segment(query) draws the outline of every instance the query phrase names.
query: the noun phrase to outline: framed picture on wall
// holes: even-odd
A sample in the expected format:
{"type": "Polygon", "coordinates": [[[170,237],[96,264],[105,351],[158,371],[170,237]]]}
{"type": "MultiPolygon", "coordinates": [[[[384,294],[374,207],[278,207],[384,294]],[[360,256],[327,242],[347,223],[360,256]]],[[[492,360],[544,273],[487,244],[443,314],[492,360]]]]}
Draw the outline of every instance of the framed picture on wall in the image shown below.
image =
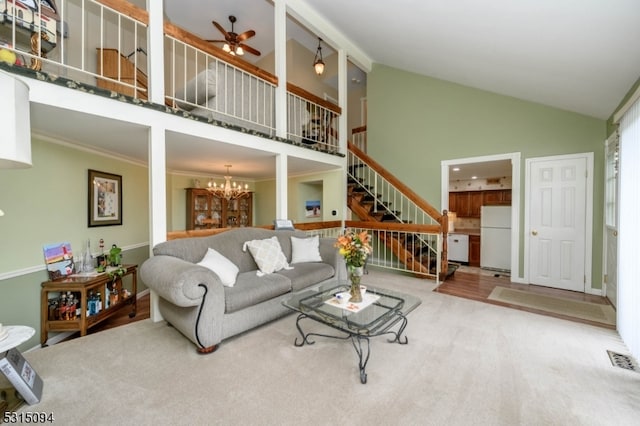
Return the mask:
{"type": "Polygon", "coordinates": [[[89,192],[88,223],[89,227],[118,225],[122,225],[122,176],[94,170],[88,170],[88,188],[89,192]]]}
{"type": "Polygon", "coordinates": [[[314,218],[319,217],[321,216],[321,212],[320,210],[321,204],[320,200],[314,200],[310,201],[306,201],[305,206],[305,217],[310,218],[314,218]]]}

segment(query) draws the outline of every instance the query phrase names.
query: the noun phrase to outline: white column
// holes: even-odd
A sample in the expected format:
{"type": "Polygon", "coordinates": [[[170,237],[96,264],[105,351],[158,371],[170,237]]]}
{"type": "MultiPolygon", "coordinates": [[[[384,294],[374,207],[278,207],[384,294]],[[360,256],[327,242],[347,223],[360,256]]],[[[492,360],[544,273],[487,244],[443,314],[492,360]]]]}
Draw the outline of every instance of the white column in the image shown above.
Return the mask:
{"type": "Polygon", "coordinates": [[[164,46],[163,23],[163,2],[159,1],[147,0],[147,10],[149,14],[148,49],[149,83],[149,92],[148,97],[149,101],[155,103],[164,105],[164,46]]]}
{"type": "Polygon", "coordinates": [[[347,177],[348,155],[347,142],[350,135],[348,127],[348,81],[348,66],[346,49],[338,49],[338,99],[342,112],[339,118],[339,123],[338,130],[340,151],[347,154],[343,159],[343,166],[342,182],[340,187],[342,192],[341,197],[343,201],[342,208],[343,227],[344,225],[344,218],[348,217],[347,194],[347,187],[348,181],[347,177]]]}
{"type": "Polygon", "coordinates": [[[276,165],[276,217],[273,219],[288,219],[288,158],[286,154],[280,154],[275,157],[276,165]]]}
{"type": "Polygon", "coordinates": [[[287,58],[286,57],[286,24],[287,18],[285,1],[281,0],[275,0],[274,14],[275,32],[275,73],[278,78],[278,86],[275,91],[276,131],[276,135],[283,138],[287,138],[287,95],[286,84],[287,80],[286,67],[287,58]]]}
{"type": "MultiPolygon", "coordinates": [[[[151,251],[156,244],[166,241],[167,224],[166,207],[167,203],[166,196],[166,150],[165,129],[161,126],[154,126],[149,129],[148,151],[149,165],[149,209],[150,243],[150,256],[153,255],[151,251]]],[[[151,291],[150,308],[150,314],[152,321],[157,322],[163,320],[158,308],[158,295],[153,291],[151,291]]]]}

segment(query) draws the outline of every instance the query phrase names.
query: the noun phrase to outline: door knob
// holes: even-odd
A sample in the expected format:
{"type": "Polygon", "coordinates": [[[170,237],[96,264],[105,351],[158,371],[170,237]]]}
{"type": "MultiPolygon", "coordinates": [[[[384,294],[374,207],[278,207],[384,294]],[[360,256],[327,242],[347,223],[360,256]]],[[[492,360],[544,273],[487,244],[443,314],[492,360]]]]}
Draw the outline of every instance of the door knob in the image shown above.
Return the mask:
{"type": "Polygon", "coordinates": [[[536,236],[538,234],[537,230],[534,230],[530,233],[534,236],[536,236]]]}
{"type": "Polygon", "coordinates": [[[613,231],[613,236],[616,236],[616,238],[618,234],[617,231],[613,231]]]}

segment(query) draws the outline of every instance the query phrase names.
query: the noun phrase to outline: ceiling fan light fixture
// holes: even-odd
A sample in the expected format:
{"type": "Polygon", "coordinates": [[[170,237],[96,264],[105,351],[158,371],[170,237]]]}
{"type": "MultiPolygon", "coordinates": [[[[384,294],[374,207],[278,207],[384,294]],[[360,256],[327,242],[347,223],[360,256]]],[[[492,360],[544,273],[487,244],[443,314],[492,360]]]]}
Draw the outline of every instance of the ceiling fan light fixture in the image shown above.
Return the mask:
{"type": "Polygon", "coordinates": [[[230,53],[231,53],[231,48],[229,44],[227,43],[225,43],[222,48],[225,52],[230,53]]]}
{"type": "Polygon", "coordinates": [[[322,40],[319,36],[318,41],[318,46],[315,57],[313,66],[315,71],[317,75],[322,75],[324,71],[325,65],[325,64],[322,57],[322,50],[321,44],[322,40]]]}
{"type": "Polygon", "coordinates": [[[236,53],[239,57],[240,56],[244,55],[244,51],[242,47],[241,46],[237,46],[235,50],[235,55],[236,53]]]}

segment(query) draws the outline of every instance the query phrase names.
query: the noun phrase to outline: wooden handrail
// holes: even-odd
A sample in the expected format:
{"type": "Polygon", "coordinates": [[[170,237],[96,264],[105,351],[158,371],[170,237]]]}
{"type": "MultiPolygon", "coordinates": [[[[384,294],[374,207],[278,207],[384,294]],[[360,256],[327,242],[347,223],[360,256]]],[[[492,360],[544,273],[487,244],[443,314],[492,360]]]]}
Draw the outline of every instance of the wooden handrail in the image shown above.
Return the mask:
{"type": "Polygon", "coordinates": [[[164,34],[170,36],[189,45],[197,48],[221,60],[253,75],[271,83],[278,86],[278,78],[274,75],[236,56],[232,56],[225,52],[220,48],[211,44],[203,40],[197,36],[169,22],[164,22],[164,34]]]}
{"type": "Polygon", "coordinates": [[[97,0],[97,2],[118,12],[122,14],[138,21],[148,26],[149,24],[149,15],[147,11],[136,6],[132,4],[125,0],[97,0]]]}
{"type": "Polygon", "coordinates": [[[447,221],[447,217],[441,213],[402,182],[382,166],[352,143],[348,141],[348,149],[355,153],[359,157],[365,161],[369,166],[406,196],[410,200],[430,216],[439,222],[441,226],[447,221]]]}
{"type": "Polygon", "coordinates": [[[437,234],[441,233],[441,225],[425,225],[406,223],[385,222],[373,221],[345,221],[345,225],[347,228],[351,227],[372,229],[386,231],[399,231],[415,233],[437,234]]]}
{"type": "Polygon", "coordinates": [[[340,115],[342,111],[340,107],[329,101],[323,99],[291,83],[287,83],[287,91],[319,105],[340,115]]]}
{"type": "MultiPolygon", "coordinates": [[[[172,23],[165,21],[163,26],[164,34],[201,50],[213,56],[246,72],[277,86],[278,84],[278,77],[244,60],[237,56],[232,56],[218,47],[210,43],[203,40],[194,34],[172,23]]],[[[102,4],[116,11],[148,25],[149,21],[148,12],[132,4],[125,0],[97,0],[102,4]]],[[[334,112],[340,116],[342,112],[340,107],[313,94],[291,83],[287,83],[287,90],[294,94],[334,112]]]]}
{"type": "Polygon", "coordinates": [[[351,132],[353,134],[351,135],[358,133],[366,132],[367,130],[367,126],[365,125],[363,126],[353,128],[351,132]]]}

